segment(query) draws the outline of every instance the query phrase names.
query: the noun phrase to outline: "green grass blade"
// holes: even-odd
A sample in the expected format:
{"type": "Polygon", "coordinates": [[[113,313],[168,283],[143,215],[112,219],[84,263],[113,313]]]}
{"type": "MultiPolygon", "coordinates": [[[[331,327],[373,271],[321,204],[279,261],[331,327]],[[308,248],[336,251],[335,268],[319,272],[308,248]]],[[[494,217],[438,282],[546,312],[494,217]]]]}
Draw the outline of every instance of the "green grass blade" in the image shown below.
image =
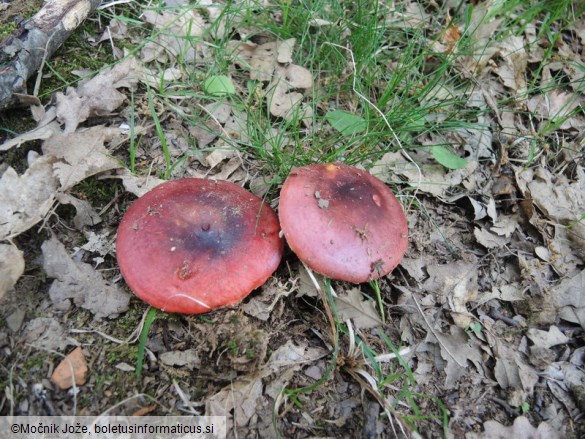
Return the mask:
{"type": "Polygon", "coordinates": [[[150,307],[145,318],[141,333],[139,338],[138,353],[135,374],[136,378],[141,378],[142,369],[143,365],[144,355],[149,332],[153,322],[157,319],[157,308],[150,307]]]}

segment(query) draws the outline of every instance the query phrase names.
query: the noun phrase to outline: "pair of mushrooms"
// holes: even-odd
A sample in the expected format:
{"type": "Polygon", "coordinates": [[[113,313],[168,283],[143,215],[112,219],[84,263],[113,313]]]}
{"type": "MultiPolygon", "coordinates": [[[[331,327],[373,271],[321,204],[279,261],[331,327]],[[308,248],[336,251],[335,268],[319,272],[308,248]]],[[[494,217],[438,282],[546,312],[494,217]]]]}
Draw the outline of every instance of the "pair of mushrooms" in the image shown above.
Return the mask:
{"type": "Polygon", "coordinates": [[[310,165],[293,169],[284,184],[280,195],[279,216],[258,197],[230,182],[190,178],[171,181],[162,184],[135,201],[125,214],[119,226],[116,245],[118,262],[124,279],[135,294],[149,304],[164,311],[191,314],[203,313],[237,303],[266,281],[279,265],[284,245],[280,232],[281,228],[292,251],[313,270],[332,278],[357,283],[368,281],[387,274],[398,265],[407,247],[407,223],[401,205],[387,186],[369,173],[341,163],[310,165]]]}

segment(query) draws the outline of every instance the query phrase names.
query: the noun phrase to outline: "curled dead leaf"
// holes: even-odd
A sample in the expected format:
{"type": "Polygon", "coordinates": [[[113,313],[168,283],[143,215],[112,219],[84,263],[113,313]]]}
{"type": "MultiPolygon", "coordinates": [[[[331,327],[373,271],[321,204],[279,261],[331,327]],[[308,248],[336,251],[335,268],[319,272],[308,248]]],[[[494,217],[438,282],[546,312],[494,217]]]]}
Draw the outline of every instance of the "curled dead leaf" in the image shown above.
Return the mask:
{"type": "Polygon", "coordinates": [[[58,120],[65,124],[65,133],[71,133],[75,131],[78,125],[93,116],[108,114],[117,109],[125,100],[125,95],[118,90],[118,88],[134,88],[142,76],[142,65],[135,57],[129,57],[116,65],[100,72],[92,78],[81,81],[76,88],[68,87],[65,94],[58,92],[56,96],[56,112],[58,120]]]}

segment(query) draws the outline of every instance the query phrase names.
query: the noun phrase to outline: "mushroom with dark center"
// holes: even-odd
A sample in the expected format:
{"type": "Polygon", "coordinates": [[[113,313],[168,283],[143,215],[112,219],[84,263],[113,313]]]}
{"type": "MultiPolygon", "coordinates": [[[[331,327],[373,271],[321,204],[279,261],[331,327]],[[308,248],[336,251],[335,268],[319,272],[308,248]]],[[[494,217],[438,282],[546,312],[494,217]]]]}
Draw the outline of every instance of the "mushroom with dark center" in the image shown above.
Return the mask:
{"type": "Polygon", "coordinates": [[[357,283],[373,280],[389,273],[398,265],[406,250],[408,233],[406,217],[398,200],[384,183],[365,171],[340,163],[310,165],[293,169],[284,184],[280,195],[279,216],[282,229],[289,246],[303,262],[316,271],[331,278],[357,283]]]}
{"type": "Polygon", "coordinates": [[[282,256],[283,242],[279,235],[280,228],[276,214],[259,198],[233,183],[192,178],[170,181],[162,184],[135,201],[125,214],[120,224],[116,243],[118,263],[124,279],[135,294],[151,305],[164,311],[195,314],[238,303],[254,289],[262,285],[276,269],[282,256]]]}

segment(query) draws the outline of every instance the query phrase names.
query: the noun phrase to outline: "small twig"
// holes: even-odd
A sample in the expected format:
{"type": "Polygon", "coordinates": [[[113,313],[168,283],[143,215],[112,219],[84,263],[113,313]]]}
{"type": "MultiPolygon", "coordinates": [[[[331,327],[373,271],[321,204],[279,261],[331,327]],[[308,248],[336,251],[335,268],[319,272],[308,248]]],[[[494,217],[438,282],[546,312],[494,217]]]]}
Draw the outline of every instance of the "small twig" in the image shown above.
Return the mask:
{"type": "Polygon", "coordinates": [[[146,317],[150,308],[148,308],[143,314],[142,318],[138,325],[132,333],[124,340],[118,339],[98,330],[92,329],[87,330],[81,329],[72,329],[67,332],[72,333],[94,333],[114,343],[119,344],[133,344],[138,340],[146,319],[146,317]]]}
{"type": "Polygon", "coordinates": [[[200,412],[195,409],[195,404],[200,406],[205,404],[201,403],[193,403],[187,395],[183,391],[180,387],[175,379],[173,379],[172,383],[174,387],[175,391],[181,400],[184,405],[188,410],[184,410],[191,415],[198,416],[200,415],[200,412]]]}
{"type": "Polygon", "coordinates": [[[498,404],[502,407],[503,407],[509,417],[514,418],[518,415],[518,412],[504,400],[494,397],[489,396],[487,399],[498,404]]]}
{"type": "Polygon", "coordinates": [[[112,54],[116,59],[116,49],[110,29],[110,25],[106,27],[106,33],[107,31],[109,41],[111,46],[112,54]]]}
{"type": "Polygon", "coordinates": [[[43,67],[44,67],[46,63],[47,57],[49,51],[47,49],[52,39],[55,34],[51,34],[48,39],[46,45],[45,43],[45,48],[41,62],[41,64],[38,70],[38,72],[37,77],[35,81],[35,85],[33,91],[33,96],[38,96],[38,93],[40,88],[43,72],[43,67]]]}
{"type": "Polygon", "coordinates": [[[489,314],[490,316],[491,317],[497,320],[500,320],[509,325],[516,327],[520,327],[520,323],[517,321],[509,317],[504,315],[496,309],[492,307],[489,314]]]}
{"type": "MultiPolygon", "coordinates": [[[[56,209],[60,206],[59,202],[54,199],[51,206],[48,210],[46,214],[45,214],[41,224],[39,227],[39,232],[40,232],[46,229],[50,230],[47,224],[51,216],[54,214],[57,216],[56,213],[56,209]]],[[[17,236],[17,234],[8,237],[9,239],[13,238],[17,236]]]]}
{"type": "Polygon", "coordinates": [[[101,217],[112,205],[120,198],[120,194],[118,193],[118,189],[116,186],[115,194],[111,201],[106,204],[98,213],[99,214],[97,215],[101,217]]]}

